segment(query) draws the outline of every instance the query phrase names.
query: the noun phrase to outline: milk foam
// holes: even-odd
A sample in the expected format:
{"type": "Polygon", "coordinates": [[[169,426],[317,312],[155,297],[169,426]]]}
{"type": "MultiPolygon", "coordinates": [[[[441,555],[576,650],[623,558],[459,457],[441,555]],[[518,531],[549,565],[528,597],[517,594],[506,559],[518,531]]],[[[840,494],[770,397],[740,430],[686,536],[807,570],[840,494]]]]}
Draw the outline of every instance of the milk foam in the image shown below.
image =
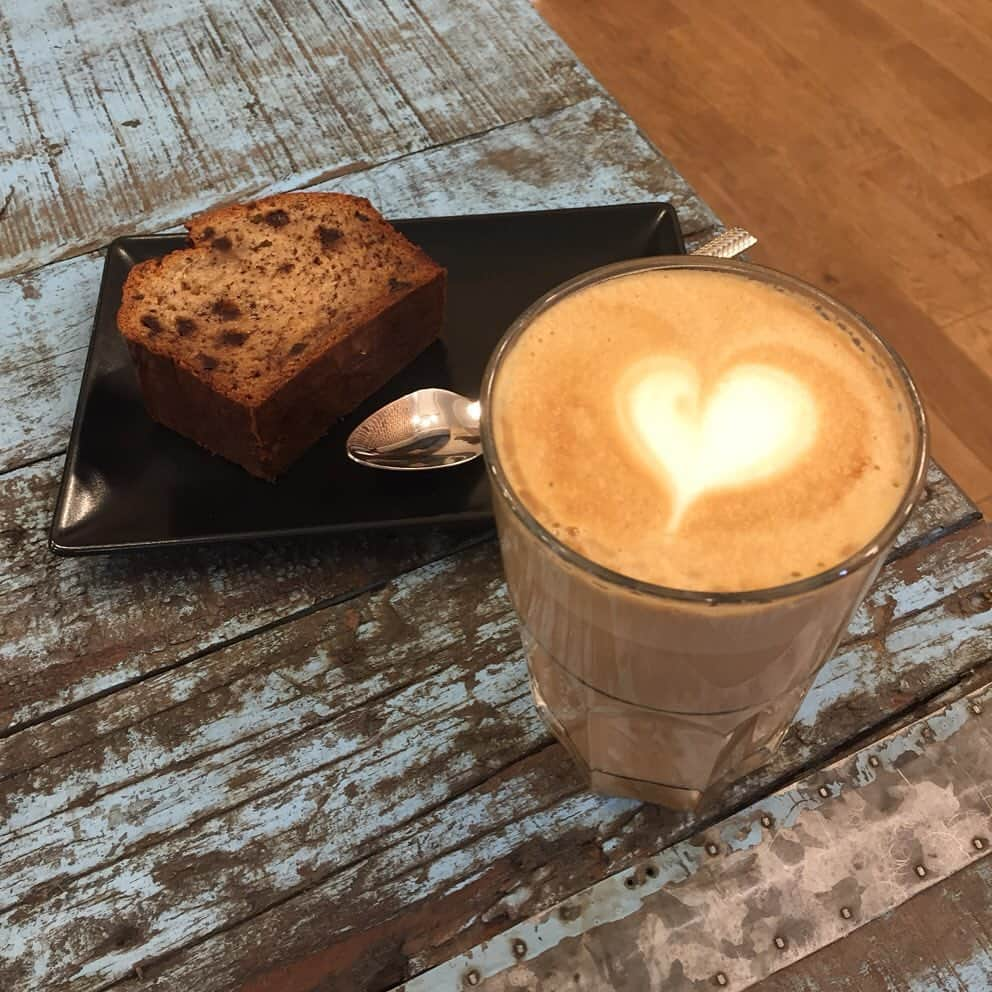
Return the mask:
{"type": "Polygon", "coordinates": [[[714,591],[765,588],[824,571],[863,547],[885,526],[909,487],[916,435],[909,400],[887,354],[852,326],[804,298],[740,275],[696,269],[644,271],[599,283],[566,297],[535,320],[506,357],[494,383],[492,413],[495,440],[509,482],[536,519],[576,550],[616,571],[656,584],[714,591]]]}
{"type": "Polygon", "coordinates": [[[746,486],[788,468],[811,444],[816,435],[819,414],[812,394],[799,379],[773,365],[748,363],[732,366],[705,394],[696,365],[684,359],[659,357],[636,363],[619,381],[614,392],[621,422],[626,420],[635,451],[645,454],[652,470],[663,472],[672,497],[667,532],[676,532],[686,510],[696,498],[713,489],[746,486]]]}

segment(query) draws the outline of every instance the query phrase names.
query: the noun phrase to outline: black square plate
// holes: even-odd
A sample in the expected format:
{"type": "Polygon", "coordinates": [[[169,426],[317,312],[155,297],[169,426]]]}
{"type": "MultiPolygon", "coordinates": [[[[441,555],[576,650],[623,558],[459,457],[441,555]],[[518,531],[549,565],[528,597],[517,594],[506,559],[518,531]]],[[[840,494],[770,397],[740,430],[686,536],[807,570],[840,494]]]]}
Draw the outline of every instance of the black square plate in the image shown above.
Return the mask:
{"type": "Polygon", "coordinates": [[[345,440],[355,425],[381,405],[409,391],[435,385],[477,397],[487,359],[504,331],[518,314],[548,289],[579,273],[613,261],[649,255],[682,253],[684,247],[675,212],[668,204],[652,203],[590,208],[399,221],[394,224],[448,270],[448,296],[443,337],[350,416],[340,422],[275,484],[264,482],[154,422],[146,415],[130,359],[114,323],[124,280],[133,264],[184,246],[182,235],[123,237],[108,249],[95,322],[50,537],[53,552],[70,555],[159,546],[490,519],[490,497],[482,459],[447,470],[417,473],[382,472],[354,464],[345,456],[345,440]]]}

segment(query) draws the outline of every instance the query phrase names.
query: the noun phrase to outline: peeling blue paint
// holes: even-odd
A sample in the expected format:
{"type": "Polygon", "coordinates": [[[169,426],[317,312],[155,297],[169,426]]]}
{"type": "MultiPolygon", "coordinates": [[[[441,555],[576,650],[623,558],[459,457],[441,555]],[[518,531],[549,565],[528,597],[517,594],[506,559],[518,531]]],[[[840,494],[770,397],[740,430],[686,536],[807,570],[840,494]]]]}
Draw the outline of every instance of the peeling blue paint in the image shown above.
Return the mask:
{"type": "MultiPolygon", "coordinates": [[[[976,741],[981,741],[985,707],[992,703],[992,685],[862,750],[855,756],[856,774],[846,779],[852,761],[846,758],[805,782],[764,799],[699,836],[661,852],[633,875],[627,872],[609,877],[553,908],[405,984],[406,992],[461,989],[465,975],[472,969],[485,992],[527,986],[535,976],[528,963],[561,947],[584,947],[619,921],[636,921],[626,928],[624,951],[607,951],[601,941],[585,972],[583,952],[569,951],[562,960],[590,979],[597,973],[595,962],[604,955],[623,953],[649,964],[648,950],[642,943],[656,926],[659,941],[678,930],[678,925],[667,926],[651,914],[652,896],[663,889],[687,911],[708,893],[720,903],[719,917],[729,921],[746,918],[747,899],[762,880],[750,878],[732,899],[720,886],[721,859],[734,859],[769,843],[782,878],[793,878],[792,854],[783,862],[775,846],[780,838],[801,851],[805,870],[794,883],[807,888],[814,901],[845,879],[860,889],[859,913],[842,919],[837,907],[819,921],[814,936],[794,945],[784,942],[780,951],[746,961],[735,950],[721,957],[711,945],[720,938],[695,922],[699,954],[684,957],[694,946],[686,930],[676,952],[659,944],[657,951],[667,970],[667,956],[676,953],[687,979],[701,981],[700,962],[708,960],[711,978],[716,959],[727,980],[736,988],[745,974],[756,981],[884,912],[884,896],[900,901],[942,876],[933,860],[920,878],[897,861],[888,867],[873,859],[882,858],[909,823],[867,791],[883,773],[916,790],[913,823],[934,830],[934,837],[950,838],[952,825],[968,839],[981,815],[961,804],[949,821],[941,806],[928,806],[927,750],[918,744],[925,729],[931,732],[929,747],[936,748],[970,730],[973,739],[965,751],[974,761],[976,741]],[[873,832],[864,838],[849,828],[871,809],[873,832]],[[923,765],[914,767],[915,786],[906,778],[904,756],[912,751],[923,765]],[[838,853],[829,839],[831,829],[846,829],[844,854],[838,853]],[[877,884],[873,890],[867,879],[874,871],[877,884]],[[860,848],[870,840],[879,850],[860,848]],[[582,944],[565,943],[582,935],[582,944]],[[864,900],[876,908],[866,913],[864,900]]],[[[978,957],[954,973],[976,983],[988,973],[988,957],[978,957]]],[[[958,839],[941,857],[956,856],[958,868],[976,856],[969,840],[958,839]]],[[[959,787],[965,792],[976,786],[974,765],[962,770],[959,787]]],[[[945,987],[925,984],[913,992],[934,992],[945,987]]]]}

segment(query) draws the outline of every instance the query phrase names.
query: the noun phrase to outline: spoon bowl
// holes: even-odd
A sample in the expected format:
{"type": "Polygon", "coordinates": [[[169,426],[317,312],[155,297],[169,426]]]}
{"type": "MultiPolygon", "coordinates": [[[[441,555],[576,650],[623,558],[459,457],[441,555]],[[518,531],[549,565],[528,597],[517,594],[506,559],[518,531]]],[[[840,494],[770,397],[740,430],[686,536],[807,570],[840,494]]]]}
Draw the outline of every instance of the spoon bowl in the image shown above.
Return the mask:
{"type": "Polygon", "coordinates": [[[403,396],[381,408],[361,423],[350,435],[346,443],[347,456],[358,463],[382,469],[405,471],[445,468],[471,461],[482,453],[480,429],[480,404],[449,390],[438,388],[424,388],[403,396]]]}
{"type": "MultiPolygon", "coordinates": [[[[472,460],[482,454],[480,423],[480,404],[449,390],[437,388],[424,388],[406,395],[382,407],[363,421],[350,435],[346,444],[348,457],[361,464],[374,468],[403,471],[412,471],[452,467],[472,460]]],[[[689,254],[728,258],[738,256],[758,241],[742,228],[729,228],[692,250],[689,254]]]]}

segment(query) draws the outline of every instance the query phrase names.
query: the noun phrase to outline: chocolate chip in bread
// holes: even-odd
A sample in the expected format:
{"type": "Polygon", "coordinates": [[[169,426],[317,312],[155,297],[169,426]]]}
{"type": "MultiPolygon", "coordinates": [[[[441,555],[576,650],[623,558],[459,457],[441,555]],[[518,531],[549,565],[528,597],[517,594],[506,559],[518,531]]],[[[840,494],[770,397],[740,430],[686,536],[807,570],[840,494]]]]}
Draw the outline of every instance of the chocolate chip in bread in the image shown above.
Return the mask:
{"type": "Polygon", "coordinates": [[[445,271],[391,226],[365,199],[332,193],[289,193],[198,215],[187,225],[192,246],[134,266],[125,284],[117,322],[134,359],[146,405],[153,418],[264,478],[276,478],[338,418],[355,408],[433,341],[441,329],[445,271]]]}

